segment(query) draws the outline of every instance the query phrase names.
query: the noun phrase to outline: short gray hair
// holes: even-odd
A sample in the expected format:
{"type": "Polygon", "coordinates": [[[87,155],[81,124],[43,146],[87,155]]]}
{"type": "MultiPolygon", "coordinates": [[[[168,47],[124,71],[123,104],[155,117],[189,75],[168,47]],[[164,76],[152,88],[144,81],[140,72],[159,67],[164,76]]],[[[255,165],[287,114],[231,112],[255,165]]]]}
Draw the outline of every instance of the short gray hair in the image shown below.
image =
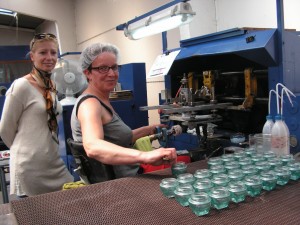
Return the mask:
{"type": "Polygon", "coordinates": [[[85,48],[82,52],[80,56],[80,64],[82,71],[83,71],[89,67],[96,58],[98,56],[102,53],[105,52],[109,52],[113,53],[116,57],[117,59],[117,63],[119,63],[120,57],[119,49],[114,45],[107,43],[95,43],[85,48]]]}

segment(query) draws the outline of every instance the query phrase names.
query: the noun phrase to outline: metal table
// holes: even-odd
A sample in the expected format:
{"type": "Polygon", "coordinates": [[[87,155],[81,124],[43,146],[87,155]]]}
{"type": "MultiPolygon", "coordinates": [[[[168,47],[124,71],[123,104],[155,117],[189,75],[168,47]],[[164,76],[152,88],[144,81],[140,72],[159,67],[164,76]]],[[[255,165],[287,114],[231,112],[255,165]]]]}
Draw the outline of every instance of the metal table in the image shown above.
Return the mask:
{"type": "MultiPolygon", "coordinates": [[[[259,196],[255,198],[247,197],[246,201],[238,204],[230,203],[229,208],[221,210],[217,210],[213,209],[208,215],[202,217],[198,217],[192,213],[189,207],[183,207],[178,204],[175,199],[168,199],[164,197],[160,191],[159,186],[161,179],[171,176],[170,168],[129,178],[124,178],[70,190],[62,191],[11,201],[12,210],[19,224],[67,224],[111,224],[115,225],[120,224],[168,224],[172,225],[177,224],[229,224],[233,225],[248,224],[300,224],[300,182],[289,182],[285,187],[277,187],[275,191],[264,192],[259,196]]],[[[194,173],[196,169],[202,168],[206,168],[207,163],[203,161],[199,161],[188,164],[188,172],[194,173]]]]}

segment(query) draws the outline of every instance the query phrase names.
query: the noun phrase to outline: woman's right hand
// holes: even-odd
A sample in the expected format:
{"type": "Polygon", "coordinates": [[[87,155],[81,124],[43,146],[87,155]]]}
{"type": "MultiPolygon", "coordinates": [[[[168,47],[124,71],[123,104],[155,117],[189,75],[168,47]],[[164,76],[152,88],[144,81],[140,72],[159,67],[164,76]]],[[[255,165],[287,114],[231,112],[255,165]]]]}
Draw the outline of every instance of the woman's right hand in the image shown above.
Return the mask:
{"type": "Polygon", "coordinates": [[[144,152],[144,156],[145,158],[144,163],[150,164],[155,166],[163,164],[173,164],[175,163],[177,159],[177,155],[176,150],[175,148],[160,148],[148,152],[144,152]]]}

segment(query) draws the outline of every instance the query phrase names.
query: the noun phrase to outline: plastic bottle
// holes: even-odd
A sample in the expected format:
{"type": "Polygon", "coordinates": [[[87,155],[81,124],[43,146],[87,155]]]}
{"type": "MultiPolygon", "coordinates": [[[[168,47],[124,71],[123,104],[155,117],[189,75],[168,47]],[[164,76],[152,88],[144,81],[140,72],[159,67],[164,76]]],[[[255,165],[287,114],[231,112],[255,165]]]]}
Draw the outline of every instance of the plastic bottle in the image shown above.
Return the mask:
{"type": "Polygon", "coordinates": [[[283,115],[281,116],[283,124],[287,133],[288,140],[287,138],[288,151],[287,154],[290,154],[290,134],[289,129],[286,123],[285,124],[285,119],[283,115]]]}
{"type": "Polygon", "coordinates": [[[263,127],[262,133],[263,139],[263,146],[264,152],[270,151],[271,149],[271,134],[274,123],[271,115],[267,115],[266,118],[266,122],[263,127]]]}
{"type": "Polygon", "coordinates": [[[263,127],[262,133],[265,134],[271,134],[273,125],[274,125],[274,123],[271,115],[267,115],[266,118],[266,122],[263,127]]]}
{"type": "Polygon", "coordinates": [[[289,138],[289,133],[287,133],[286,125],[285,125],[283,119],[282,121],[281,115],[276,115],[275,118],[275,122],[272,129],[271,136],[271,150],[278,156],[290,153],[288,140],[289,138]]]}

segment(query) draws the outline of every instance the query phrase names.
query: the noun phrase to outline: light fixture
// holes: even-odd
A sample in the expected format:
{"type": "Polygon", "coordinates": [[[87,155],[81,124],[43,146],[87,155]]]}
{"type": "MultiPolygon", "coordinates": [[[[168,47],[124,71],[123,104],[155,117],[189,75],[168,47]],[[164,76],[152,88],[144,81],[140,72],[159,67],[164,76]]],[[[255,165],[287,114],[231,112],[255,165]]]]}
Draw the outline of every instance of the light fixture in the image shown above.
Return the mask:
{"type": "Polygon", "coordinates": [[[184,24],[186,24],[192,21],[193,17],[196,13],[192,11],[191,5],[185,1],[174,1],[145,14],[117,27],[117,30],[124,30],[124,35],[130,39],[135,40],[140,39],[144,37],[160,33],[176,28],[184,24]]]}
{"type": "Polygon", "coordinates": [[[10,10],[8,10],[1,8],[0,9],[0,14],[5,15],[11,16],[15,17],[17,14],[18,13],[10,10]]]}

